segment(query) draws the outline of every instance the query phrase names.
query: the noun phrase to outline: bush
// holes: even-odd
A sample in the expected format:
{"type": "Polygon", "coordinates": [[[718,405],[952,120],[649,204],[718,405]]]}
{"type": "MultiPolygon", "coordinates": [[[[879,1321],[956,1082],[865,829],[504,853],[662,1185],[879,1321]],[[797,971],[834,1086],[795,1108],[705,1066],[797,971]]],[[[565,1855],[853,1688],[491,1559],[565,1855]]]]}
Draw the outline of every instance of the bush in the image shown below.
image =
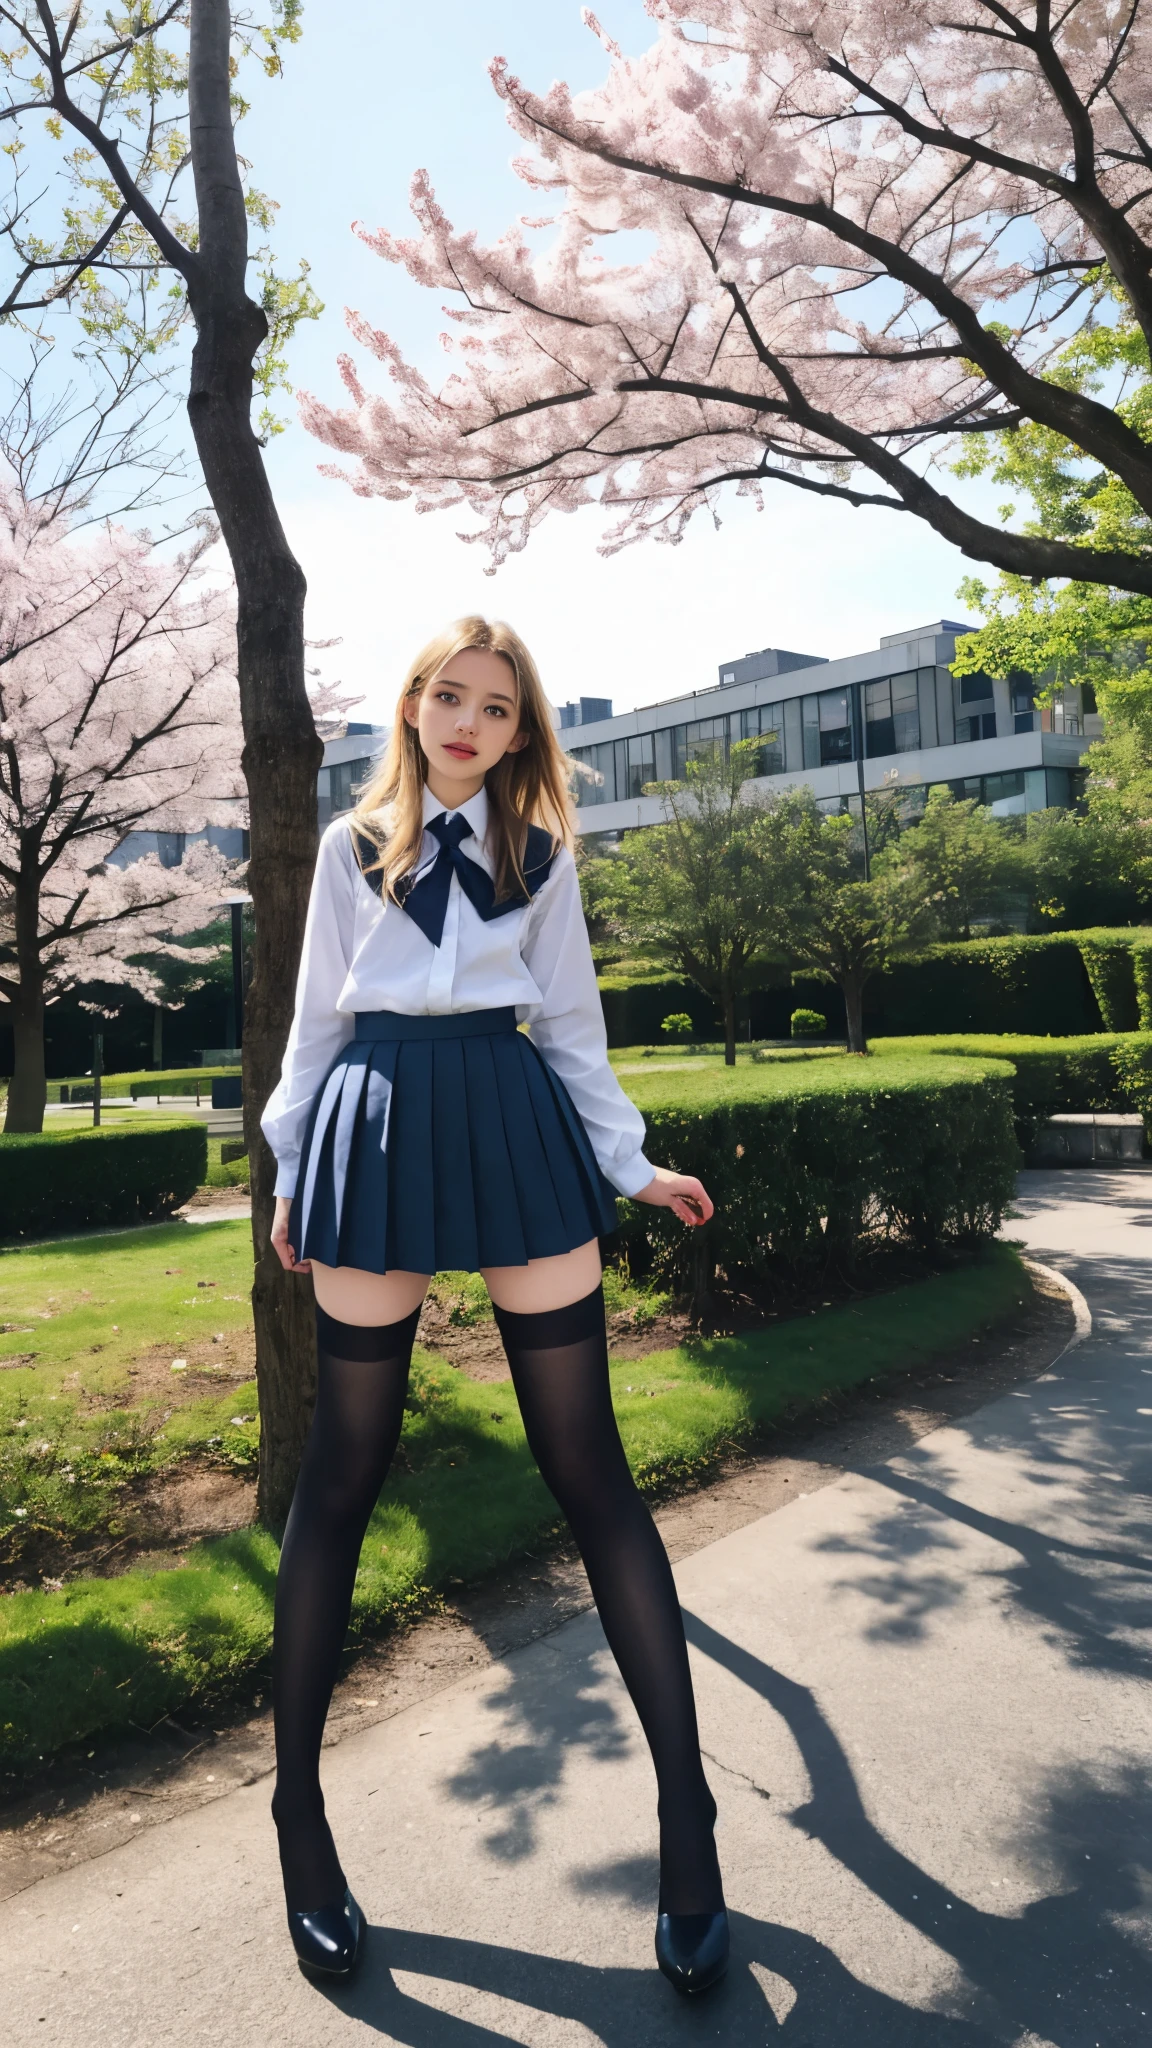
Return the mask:
{"type": "Polygon", "coordinates": [[[141,1127],[110,1126],[28,1135],[0,1135],[0,1238],[42,1235],[56,1230],[100,1224],[122,1224],[169,1212],[185,1201],[204,1182],[207,1166],[207,1128],[200,1122],[163,1119],[141,1127]]]}
{"type": "Polygon", "coordinates": [[[818,1011],[807,1008],[798,1008],[792,1012],[790,1020],[791,1037],[798,1038],[822,1036],[827,1032],[827,1020],[825,1015],[818,1011]]]}
{"type": "Polygon", "coordinates": [[[709,1290],[714,1269],[756,1284],[851,1268],[863,1253],[905,1243],[928,1255],[992,1236],[1012,1195],[1018,1156],[1012,1126],[1011,1069],[1007,1064],[926,1057],[868,1061],[831,1058],[719,1067],[678,1075],[651,1073],[630,1078],[630,1092],[647,1119],[651,1157],[703,1180],[717,1208],[711,1223],[687,1233],[664,1210],[622,1204],[620,1238],[634,1271],[654,1270],[671,1284],[690,1285],[698,1298],[709,1290]]]}
{"type": "Polygon", "coordinates": [[[912,1039],[873,1039],[872,1052],[879,1057],[905,1057],[911,1052],[965,1058],[1008,1060],[1013,1068],[1012,1095],[1016,1135],[1026,1150],[1039,1126],[1055,1113],[1139,1110],[1146,1114],[1144,1095],[1152,1069],[1152,1034],[1134,1033],[1057,1038],[1008,1035],[942,1035],[912,1039]]]}
{"type": "Polygon", "coordinates": [[[692,1017],[684,1012],[670,1014],[662,1020],[661,1031],[667,1041],[691,1039],[693,1032],[692,1017]]]}

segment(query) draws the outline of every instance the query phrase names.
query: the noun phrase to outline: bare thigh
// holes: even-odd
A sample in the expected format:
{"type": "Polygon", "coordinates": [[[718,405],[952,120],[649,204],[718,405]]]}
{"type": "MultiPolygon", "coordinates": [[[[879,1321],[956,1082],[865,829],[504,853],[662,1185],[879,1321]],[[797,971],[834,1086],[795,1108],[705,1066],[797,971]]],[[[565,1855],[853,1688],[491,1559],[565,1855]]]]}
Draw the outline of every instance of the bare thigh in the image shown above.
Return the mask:
{"type": "Polygon", "coordinates": [[[529,1314],[564,1307],[584,1298],[598,1286],[602,1273],[598,1239],[594,1239],[566,1254],[528,1261],[527,1265],[480,1269],[494,1304],[510,1312],[529,1314]]]}
{"type": "Polygon", "coordinates": [[[421,1304],[427,1291],[431,1276],[395,1270],[384,1275],[351,1267],[329,1267],[312,1258],[311,1265],[315,1295],[319,1306],[333,1318],[353,1325],[376,1327],[402,1320],[421,1304]]]}

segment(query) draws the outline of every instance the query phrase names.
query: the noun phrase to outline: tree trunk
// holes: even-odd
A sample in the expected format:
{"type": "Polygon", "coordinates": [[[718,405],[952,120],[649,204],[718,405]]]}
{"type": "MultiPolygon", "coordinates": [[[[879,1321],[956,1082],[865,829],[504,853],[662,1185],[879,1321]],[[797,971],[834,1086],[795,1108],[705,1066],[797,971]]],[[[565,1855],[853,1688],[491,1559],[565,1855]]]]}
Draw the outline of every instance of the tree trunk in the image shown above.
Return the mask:
{"type": "Polygon", "coordinates": [[[38,987],[26,992],[23,987],[19,998],[9,1011],[14,1041],[14,1068],[8,1091],[4,1129],[6,1134],[37,1133],[43,1129],[46,1093],[43,996],[38,987]]]}
{"type": "Polygon", "coordinates": [[[721,999],[725,1041],[725,1064],[733,1067],[736,1062],[736,1015],[735,994],[730,985],[724,983],[721,993],[721,999]]]}
{"type": "Polygon", "coordinates": [[[266,334],[265,316],[245,290],[246,230],[232,135],[228,72],[231,26],[227,0],[193,0],[190,54],[190,118],[201,232],[201,272],[188,292],[197,329],[187,409],[208,488],[238,584],[238,673],[245,744],[242,758],[250,805],[249,890],[253,899],[254,963],[246,1010],[243,1049],[244,1126],[251,1172],[255,1274],[252,1294],[261,1431],[258,1513],[266,1525],[281,1526],[290,1503],[314,1395],[315,1355],[311,1284],[284,1271],[270,1248],[275,1163],[258,1127],[261,1110],[277,1080],[293,1011],[295,983],[317,842],[316,782],[323,754],[305,690],[303,619],[305,580],[284,536],[251,421],[254,357],[266,334]]]}
{"type": "Polygon", "coordinates": [[[845,1004],[847,1027],[847,1051],[851,1054],[866,1055],[868,1050],[863,1026],[863,981],[853,978],[844,980],[841,986],[845,1004]]]}
{"type": "Polygon", "coordinates": [[[42,1131],[46,1101],[46,1081],[44,1036],[45,1004],[39,940],[40,899],[38,849],[24,846],[14,892],[13,913],[17,992],[10,1011],[14,1042],[13,1075],[9,1086],[4,1130],[7,1134],[34,1134],[42,1131]]]}
{"type": "Polygon", "coordinates": [[[163,1007],[158,1004],[153,1007],[152,1063],[154,1069],[160,1070],[163,1065],[163,1007]]]}
{"type": "Polygon", "coordinates": [[[698,1225],[692,1229],[691,1256],[691,1290],[689,1313],[691,1321],[704,1332],[710,1330],[713,1321],[715,1305],[713,1289],[716,1269],[712,1243],[712,1233],[707,1225],[698,1225]]]}

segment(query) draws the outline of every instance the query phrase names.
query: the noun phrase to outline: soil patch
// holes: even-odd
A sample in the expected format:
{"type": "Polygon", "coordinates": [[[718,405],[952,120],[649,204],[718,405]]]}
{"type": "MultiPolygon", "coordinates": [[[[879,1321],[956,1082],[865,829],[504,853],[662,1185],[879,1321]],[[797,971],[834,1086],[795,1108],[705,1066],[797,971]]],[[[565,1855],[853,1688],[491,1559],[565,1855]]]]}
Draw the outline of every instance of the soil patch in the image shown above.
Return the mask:
{"type": "Polygon", "coordinates": [[[185,1342],[176,1350],[172,1345],[154,1346],[137,1355],[127,1370],[129,1390],[110,1394],[88,1393],[83,1404],[90,1411],[148,1405],[158,1396],[170,1409],[201,1398],[215,1386],[251,1381],[255,1376],[255,1336],[250,1325],[185,1342]]]}
{"type": "MultiPolygon", "coordinates": [[[[452,1322],[453,1311],[429,1295],[424,1304],[417,1333],[418,1342],[441,1355],[470,1378],[479,1382],[507,1381],[511,1376],[496,1324],[487,1316],[473,1323],[452,1322]]],[[[614,1358],[638,1358],[685,1343],[693,1332],[687,1313],[663,1314],[653,1318],[638,1317],[627,1310],[608,1317],[608,1347],[614,1358]]]]}
{"type": "MultiPolygon", "coordinates": [[[[735,1453],[703,1483],[670,1496],[656,1508],[656,1519],[673,1562],[842,1475],[903,1451],[939,1425],[956,1420],[1049,1368],[1074,1332],[1074,1316],[1066,1294],[1035,1271],[1036,1296],[1016,1316],[920,1370],[836,1396],[775,1430],[770,1443],[735,1453]]],[[[5,1804],[0,1819],[0,1898],[120,1845],[148,1826],[193,1809],[270,1773],[273,1762],[271,1712],[258,1692],[248,1712],[231,1721],[167,1717],[155,1728],[54,1762],[42,1779],[5,1804]]],[[[592,1604],[583,1570],[571,1545],[561,1544],[453,1595],[452,1603],[349,1654],[327,1724],[326,1746],[395,1714],[561,1625],[592,1604]]]]}
{"type": "Polygon", "coordinates": [[[133,1566],[155,1569],[180,1560],[164,1555],[152,1559],[145,1550],[150,1539],[165,1546],[183,1546],[202,1538],[227,1534],[250,1525],[256,1514],[256,1477],[195,1459],[188,1459],[170,1475],[154,1474],[126,1504],[127,1540],[137,1546],[133,1566]]]}
{"type": "Polygon", "coordinates": [[[225,1187],[202,1187],[195,1192],[176,1214],[177,1219],[191,1209],[198,1212],[220,1208],[235,1209],[250,1202],[250,1184],[238,1184],[225,1187]]]}

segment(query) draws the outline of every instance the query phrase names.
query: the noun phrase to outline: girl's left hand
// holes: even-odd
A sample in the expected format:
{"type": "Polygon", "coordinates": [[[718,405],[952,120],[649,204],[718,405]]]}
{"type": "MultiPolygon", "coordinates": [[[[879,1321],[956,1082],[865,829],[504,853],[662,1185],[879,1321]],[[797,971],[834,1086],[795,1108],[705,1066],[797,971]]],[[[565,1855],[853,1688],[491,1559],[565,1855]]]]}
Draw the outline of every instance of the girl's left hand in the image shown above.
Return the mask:
{"type": "Polygon", "coordinates": [[[714,1205],[700,1181],[693,1176],[678,1174],[668,1169],[656,1167],[652,1181],[631,1198],[638,1202],[670,1208],[680,1221],[692,1227],[708,1222],[714,1212],[714,1205]]]}

